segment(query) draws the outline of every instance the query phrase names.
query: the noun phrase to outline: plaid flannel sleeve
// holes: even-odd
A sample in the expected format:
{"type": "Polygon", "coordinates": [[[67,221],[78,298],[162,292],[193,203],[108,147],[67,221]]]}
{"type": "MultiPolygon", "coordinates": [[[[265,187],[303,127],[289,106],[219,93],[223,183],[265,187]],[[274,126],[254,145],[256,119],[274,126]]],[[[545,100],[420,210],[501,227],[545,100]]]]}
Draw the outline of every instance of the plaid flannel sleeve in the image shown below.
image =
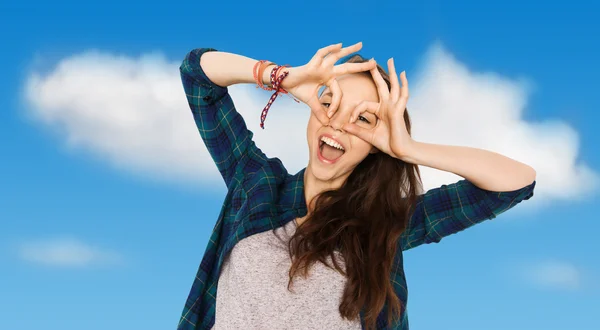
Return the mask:
{"type": "Polygon", "coordinates": [[[497,192],[486,190],[478,187],[468,180],[464,179],[455,183],[432,189],[421,195],[409,220],[405,231],[400,238],[401,250],[407,250],[425,243],[437,243],[444,237],[456,233],[483,221],[488,219],[492,219],[516,205],[523,200],[527,200],[532,197],[536,181],[522,188],[513,191],[497,192]]]}
{"type": "Polygon", "coordinates": [[[200,135],[226,184],[229,188],[243,158],[245,154],[251,154],[255,158],[265,159],[261,150],[257,148],[252,138],[253,134],[247,127],[243,118],[237,111],[227,88],[215,84],[208,78],[200,65],[200,58],[205,52],[218,50],[212,48],[197,48],[188,53],[180,66],[180,73],[187,100],[200,135]]]}

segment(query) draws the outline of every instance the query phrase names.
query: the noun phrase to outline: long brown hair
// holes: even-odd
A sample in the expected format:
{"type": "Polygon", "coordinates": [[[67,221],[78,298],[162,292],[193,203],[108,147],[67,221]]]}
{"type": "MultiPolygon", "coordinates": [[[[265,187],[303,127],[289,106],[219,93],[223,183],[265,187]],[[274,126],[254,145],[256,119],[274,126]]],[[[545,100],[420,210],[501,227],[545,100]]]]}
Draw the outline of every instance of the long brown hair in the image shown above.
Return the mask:
{"type": "MultiPolygon", "coordinates": [[[[392,157],[382,151],[369,155],[356,167],[339,189],[323,191],[315,197],[314,209],[287,242],[292,263],[289,273],[288,291],[292,284],[294,276],[302,270],[303,278],[307,277],[310,266],[318,260],[331,269],[335,269],[346,277],[346,283],[339,308],[340,315],[349,320],[357,320],[360,310],[364,308],[364,317],[367,329],[375,329],[377,317],[387,302],[388,308],[388,324],[400,317],[401,302],[395,293],[390,278],[391,270],[398,247],[398,240],[405,227],[422,185],[418,166],[392,157]],[[342,256],[345,264],[346,271],[335,261],[334,251],[342,256]],[[326,264],[327,257],[331,257],[334,267],[326,264]]],[[[368,60],[356,53],[343,62],[352,63],[360,63],[368,60]]],[[[381,66],[376,66],[390,89],[389,76],[381,66]]],[[[404,119],[409,135],[411,131],[409,114],[405,110],[404,119]]],[[[371,76],[369,71],[359,73],[371,76]]]]}

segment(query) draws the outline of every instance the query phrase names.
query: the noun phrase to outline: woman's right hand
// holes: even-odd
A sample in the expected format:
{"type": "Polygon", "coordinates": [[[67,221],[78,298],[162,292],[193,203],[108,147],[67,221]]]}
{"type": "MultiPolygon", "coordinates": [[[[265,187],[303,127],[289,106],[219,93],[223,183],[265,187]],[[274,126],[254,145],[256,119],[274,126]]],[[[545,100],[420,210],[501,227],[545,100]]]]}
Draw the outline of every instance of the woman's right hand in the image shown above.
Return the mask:
{"type": "Polygon", "coordinates": [[[281,88],[283,88],[296,98],[309,106],[316,117],[323,125],[327,125],[331,116],[335,111],[339,105],[341,100],[341,91],[335,79],[338,76],[349,73],[354,73],[366,71],[376,67],[376,63],[372,58],[370,61],[362,63],[345,63],[338,65],[334,65],[339,59],[357,51],[362,48],[362,42],[359,42],[354,45],[342,48],[342,43],[332,45],[319,49],[307,64],[297,67],[288,68],[289,74],[282,82],[281,88]],[[320,103],[318,96],[318,91],[321,86],[328,86],[331,90],[333,94],[331,103],[328,109],[320,103]]]}

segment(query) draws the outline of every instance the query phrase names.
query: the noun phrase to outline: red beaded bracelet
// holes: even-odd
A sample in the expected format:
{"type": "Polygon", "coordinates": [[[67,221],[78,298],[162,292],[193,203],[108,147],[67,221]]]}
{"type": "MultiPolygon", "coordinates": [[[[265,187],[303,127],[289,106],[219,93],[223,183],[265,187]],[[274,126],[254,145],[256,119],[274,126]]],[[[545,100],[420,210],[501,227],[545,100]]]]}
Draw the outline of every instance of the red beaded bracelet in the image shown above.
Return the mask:
{"type": "MultiPolygon", "coordinates": [[[[289,67],[289,65],[285,65],[281,66],[277,65],[272,69],[270,76],[270,80],[273,87],[272,89],[276,91],[274,93],[270,98],[267,104],[263,110],[261,114],[261,118],[260,127],[264,130],[264,122],[266,118],[268,111],[270,107],[277,97],[279,93],[288,94],[288,91],[280,87],[281,83],[288,75],[290,71],[286,71],[279,75],[278,74],[280,70],[286,67],[289,67]]],[[[300,101],[292,96],[292,97],[296,102],[300,101]]]]}

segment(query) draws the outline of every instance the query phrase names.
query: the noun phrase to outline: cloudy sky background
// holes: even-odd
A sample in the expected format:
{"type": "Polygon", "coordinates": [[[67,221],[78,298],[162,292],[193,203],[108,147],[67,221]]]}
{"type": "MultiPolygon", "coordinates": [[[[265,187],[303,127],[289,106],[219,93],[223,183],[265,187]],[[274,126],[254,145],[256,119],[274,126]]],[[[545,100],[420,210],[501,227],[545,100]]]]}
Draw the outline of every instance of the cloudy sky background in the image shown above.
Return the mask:
{"type": "MultiPolygon", "coordinates": [[[[535,167],[538,181],[534,197],[499,217],[440,242],[406,252],[411,327],[420,329],[595,329],[600,326],[592,307],[600,305],[600,263],[596,255],[599,224],[595,209],[600,185],[600,159],[597,146],[600,103],[593,86],[600,71],[594,61],[600,53],[593,41],[600,29],[587,2],[543,6],[507,1],[485,5],[465,2],[451,7],[441,1],[346,3],[308,2],[300,7],[284,4],[277,16],[286,17],[270,31],[271,10],[231,2],[182,4],[152,8],[132,3],[124,6],[105,2],[80,9],[70,4],[0,4],[0,35],[9,42],[1,54],[0,127],[2,161],[0,165],[0,263],[2,278],[0,282],[0,329],[174,329],[227,190],[196,129],[182,87],[178,68],[187,52],[197,47],[207,47],[293,65],[305,64],[319,47],[338,42],[350,44],[363,40],[362,54],[383,64],[393,55],[398,71],[406,70],[412,94],[408,105],[416,141],[471,146],[496,151],[535,167]]],[[[292,174],[306,166],[308,158],[305,131],[310,109],[284,95],[270,109],[265,131],[259,128],[260,112],[271,94],[249,85],[235,85],[229,89],[257,144],[269,157],[279,157],[292,174]]],[[[453,174],[421,166],[425,190],[461,179],[453,174]]]]}

